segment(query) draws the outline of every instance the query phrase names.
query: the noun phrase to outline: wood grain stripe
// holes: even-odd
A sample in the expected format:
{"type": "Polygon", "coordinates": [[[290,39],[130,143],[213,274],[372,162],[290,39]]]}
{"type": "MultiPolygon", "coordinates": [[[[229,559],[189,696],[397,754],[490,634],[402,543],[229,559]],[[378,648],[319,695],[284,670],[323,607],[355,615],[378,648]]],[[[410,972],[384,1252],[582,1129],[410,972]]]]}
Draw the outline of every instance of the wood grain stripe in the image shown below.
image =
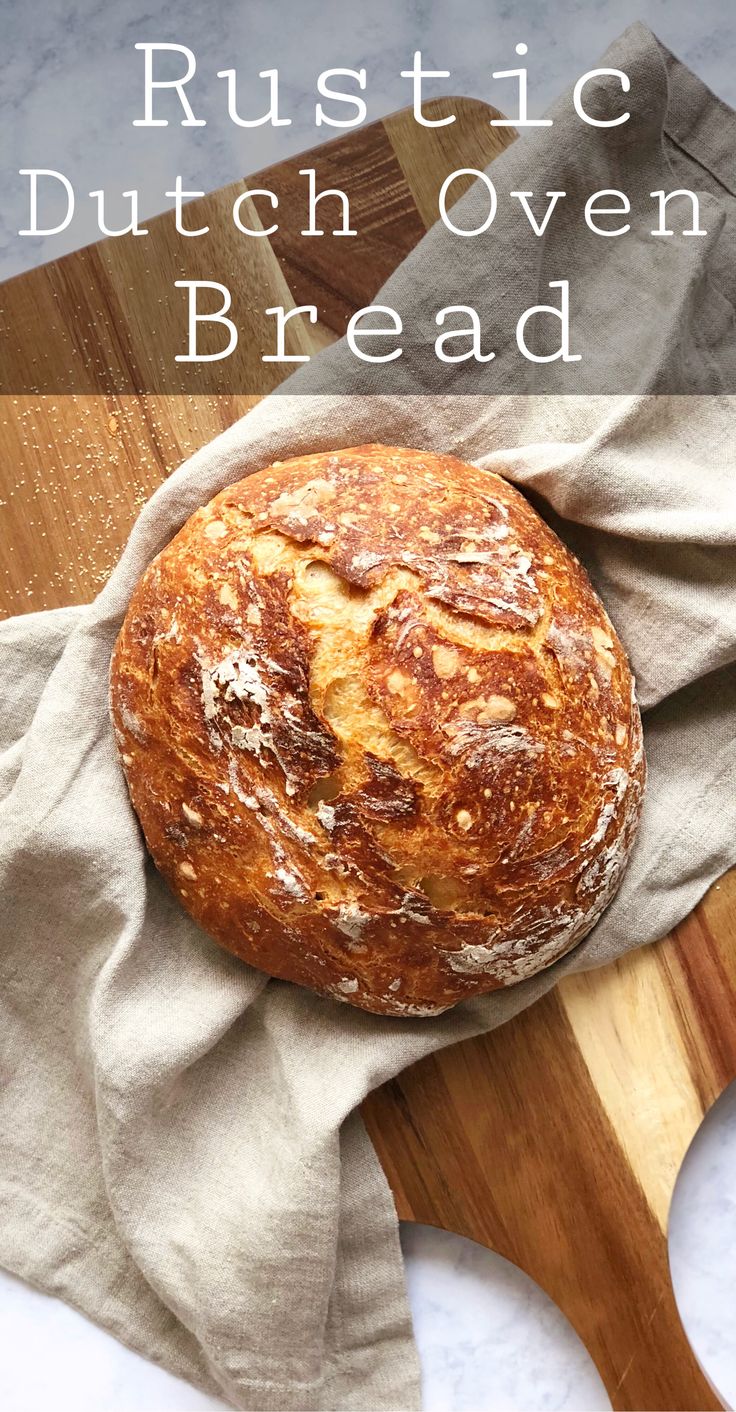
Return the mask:
{"type": "MultiPolygon", "coordinates": [[[[472,99],[436,99],[425,107],[426,116],[433,121],[455,114],[455,122],[449,125],[426,130],[421,161],[417,161],[416,124],[410,109],[384,119],[384,125],[425,228],[429,229],[439,218],[438,197],[445,178],[452,172],[468,166],[483,170],[514,140],[516,134],[510,129],[490,127],[490,119],[501,116],[496,110],[472,99]]],[[[451,205],[460,199],[473,183],[472,175],[456,179],[451,188],[451,205]]]]}
{"type": "Polygon", "coordinates": [[[639,1182],[662,1232],[666,1233],[670,1203],[676,1178],[686,1151],[706,1112],[693,1073],[687,1043],[682,1031],[678,1007],[668,985],[663,980],[656,949],[647,948],[632,966],[628,957],[599,971],[567,977],[559,986],[560,1001],[598,1097],[634,1176],[639,1182]]]}

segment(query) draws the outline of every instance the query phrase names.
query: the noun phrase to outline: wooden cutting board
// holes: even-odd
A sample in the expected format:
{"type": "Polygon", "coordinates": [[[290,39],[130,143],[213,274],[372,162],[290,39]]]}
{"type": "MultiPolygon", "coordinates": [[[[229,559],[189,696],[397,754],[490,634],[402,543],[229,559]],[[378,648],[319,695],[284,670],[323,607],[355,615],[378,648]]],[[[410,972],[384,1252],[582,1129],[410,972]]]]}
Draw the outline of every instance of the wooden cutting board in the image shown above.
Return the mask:
{"type": "MultiPolygon", "coordinates": [[[[463,1233],[491,1247],[526,1270],[564,1310],[588,1347],[616,1409],[711,1409],[720,1405],[694,1358],[677,1315],[669,1275],[666,1236],[669,1202],[683,1156],[707,1109],[736,1074],[736,874],[728,875],[670,937],[602,971],[567,979],[550,995],[501,1030],[425,1060],[373,1095],[364,1106],[365,1118],[391,1183],[401,1216],[463,1233]]],[[[212,228],[188,260],[186,278],[218,278],[247,292],[239,349],[229,364],[183,367],[172,362],[182,343],[182,308],[173,302],[173,281],[184,274],[170,216],[149,223],[150,237],[102,243],[0,287],[5,389],[0,408],[0,611],[14,613],[89,600],[109,574],[140,505],[183,459],[246,411],[256,399],[219,390],[264,385],[260,353],[273,337],[261,311],[270,305],[318,304],[321,320],[315,328],[295,317],[289,325],[291,350],[312,352],[341,334],[352,311],[365,304],[436,217],[436,195],[446,174],[460,166],[484,167],[510,139],[507,130],[489,127],[490,110],[476,102],[435,104],[435,116],[456,112],[455,124],[429,131],[403,112],[308,154],[320,182],[347,191],[359,238],[302,240],[302,157],[197,202],[191,218],[212,228]],[[228,214],[234,197],[250,183],[279,192],[282,229],[272,238],[249,241],[233,234],[228,214]],[[151,318],[173,371],[159,396],[120,391],[152,384],[151,318]]],[[[273,365],[275,380],[289,369],[273,365]]]]}

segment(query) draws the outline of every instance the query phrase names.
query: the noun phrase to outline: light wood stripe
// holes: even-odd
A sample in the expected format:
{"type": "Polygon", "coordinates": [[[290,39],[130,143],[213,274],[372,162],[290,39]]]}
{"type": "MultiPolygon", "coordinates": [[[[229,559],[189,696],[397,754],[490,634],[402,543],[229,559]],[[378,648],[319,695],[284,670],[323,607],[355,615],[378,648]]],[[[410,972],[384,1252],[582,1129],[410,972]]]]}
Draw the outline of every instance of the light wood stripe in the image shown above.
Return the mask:
{"type": "MultiPolygon", "coordinates": [[[[455,114],[456,121],[452,124],[427,130],[422,161],[417,161],[417,128],[411,110],[406,110],[385,120],[384,125],[422,219],[427,230],[439,219],[438,198],[443,181],[453,171],[470,166],[483,171],[515,138],[513,130],[490,127],[490,120],[501,115],[481,102],[465,99],[438,99],[425,106],[426,116],[434,121],[455,114]]],[[[451,190],[452,205],[472,186],[474,178],[465,176],[453,183],[451,190]]]]}
{"type": "Polygon", "coordinates": [[[670,1203],[676,1178],[685,1153],[705,1114],[693,1076],[674,998],[663,980],[655,951],[646,948],[633,965],[627,958],[602,970],[568,977],[558,987],[563,1008],[599,1099],[631,1169],[636,1176],[662,1231],[666,1233],[670,1203]]]}

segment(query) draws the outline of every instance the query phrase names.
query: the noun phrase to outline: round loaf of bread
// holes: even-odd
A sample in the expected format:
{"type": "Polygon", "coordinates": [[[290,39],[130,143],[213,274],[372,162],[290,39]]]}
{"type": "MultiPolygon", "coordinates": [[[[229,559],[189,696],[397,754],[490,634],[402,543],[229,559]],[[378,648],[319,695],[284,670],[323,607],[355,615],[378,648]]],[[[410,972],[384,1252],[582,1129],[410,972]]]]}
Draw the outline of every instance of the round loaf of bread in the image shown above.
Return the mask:
{"type": "Polygon", "coordinates": [[[263,971],[374,1012],[395,1016],[436,1015],[459,1001],[524,979],[569,951],[593,926],[618,886],[637,826],[645,773],[640,718],[625,652],[582,567],[518,491],[504,480],[448,456],[376,445],[279,462],[232,485],[195,513],[147,569],[132,598],[111,662],[111,711],[132,801],[154,861],[187,911],[217,941],[263,971]]]}

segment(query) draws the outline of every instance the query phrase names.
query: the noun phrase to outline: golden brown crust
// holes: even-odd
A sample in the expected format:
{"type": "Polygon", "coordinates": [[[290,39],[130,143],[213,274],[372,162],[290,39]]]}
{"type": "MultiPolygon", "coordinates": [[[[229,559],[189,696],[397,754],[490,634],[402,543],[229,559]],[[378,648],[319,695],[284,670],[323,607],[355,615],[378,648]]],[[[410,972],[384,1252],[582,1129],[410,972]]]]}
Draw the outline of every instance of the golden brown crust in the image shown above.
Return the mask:
{"type": "Polygon", "coordinates": [[[386,1015],[435,1014],[464,998],[515,982],[554,961],[586,935],[617,887],[637,826],[645,772],[640,719],[625,653],[581,566],[512,485],[451,457],[402,448],[367,446],[279,463],[228,488],[195,514],[147,570],[136,590],[114,651],[111,675],[112,714],[131,797],[155,862],[187,910],[219,942],[264,971],[386,1015]]]}

